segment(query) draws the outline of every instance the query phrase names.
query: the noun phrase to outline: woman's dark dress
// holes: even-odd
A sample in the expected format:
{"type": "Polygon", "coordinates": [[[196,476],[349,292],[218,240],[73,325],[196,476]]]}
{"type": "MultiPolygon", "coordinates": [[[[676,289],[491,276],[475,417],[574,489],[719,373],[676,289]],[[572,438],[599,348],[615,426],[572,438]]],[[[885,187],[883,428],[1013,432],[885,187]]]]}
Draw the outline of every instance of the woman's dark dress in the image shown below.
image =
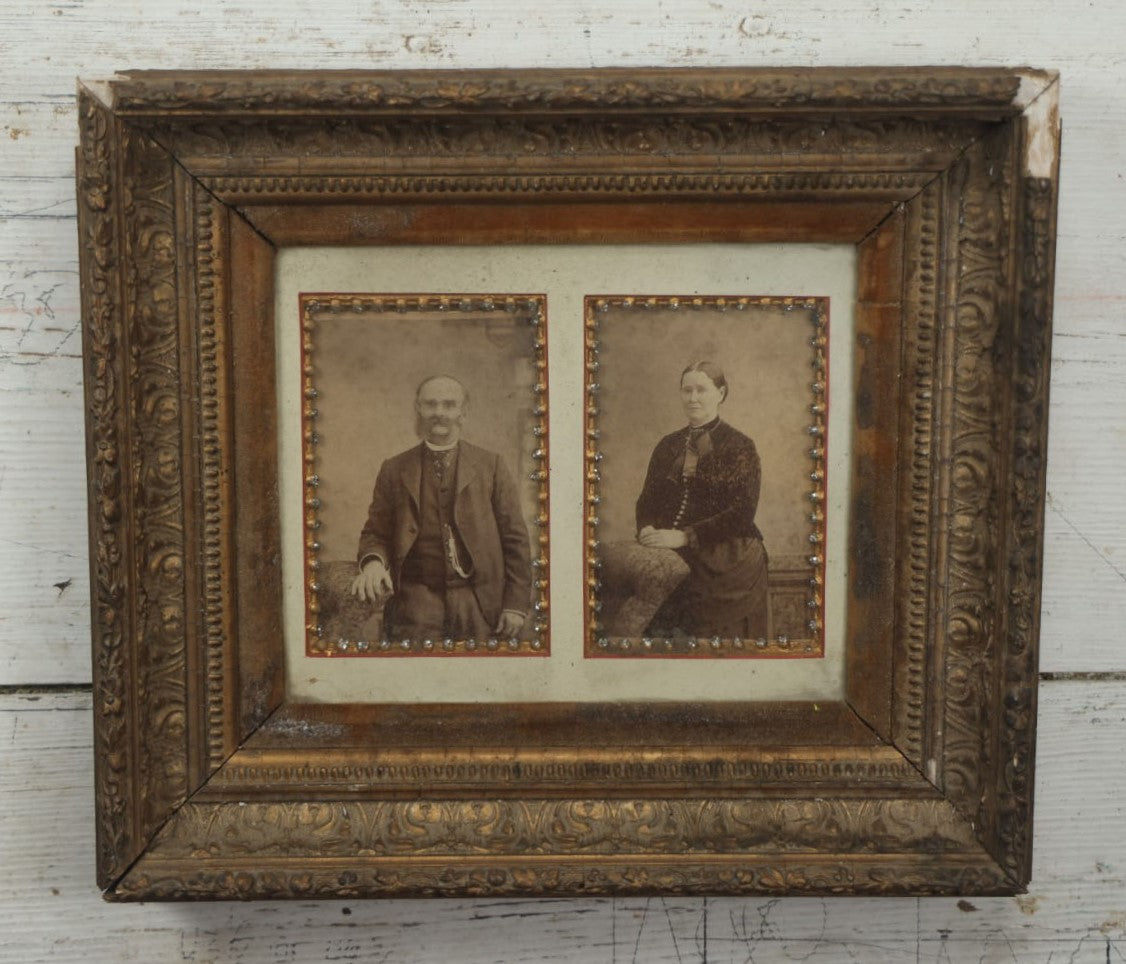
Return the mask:
{"type": "Polygon", "coordinates": [[[761,482],[760,461],[752,440],[718,418],[699,429],[684,428],[661,439],[651,457],[643,489],[636,505],[637,530],[647,527],[683,530],[689,543],[678,551],[690,567],[690,574],[664,602],[645,631],[652,636],[688,635],[697,637],[758,638],[768,635],[767,557],[760,532],[754,521],[761,482]]]}

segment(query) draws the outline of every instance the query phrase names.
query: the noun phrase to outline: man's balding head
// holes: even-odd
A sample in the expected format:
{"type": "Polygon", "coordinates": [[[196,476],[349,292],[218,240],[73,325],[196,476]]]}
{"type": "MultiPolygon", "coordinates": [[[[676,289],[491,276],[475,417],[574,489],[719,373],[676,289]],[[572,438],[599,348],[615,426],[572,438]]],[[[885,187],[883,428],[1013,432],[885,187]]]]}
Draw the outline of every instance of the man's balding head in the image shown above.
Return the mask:
{"type": "Polygon", "coordinates": [[[416,390],[415,404],[416,414],[416,429],[419,435],[431,444],[441,446],[453,444],[459,438],[468,403],[468,391],[460,380],[448,374],[436,374],[427,377],[420,382],[416,390]]]}
{"type": "Polygon", "coordinates": [[[446,383],[440,387],[443,389],[450,389],[450,383],[459,389],[461,393],[462,403],[463,407],[468,404],[469,396],[468,391],[462,382],[454,376],[444,373],[438,373],[426,377],[417,385],[415,398],[417,402],[421,397],[424,390],[433,383],[446,383]]]}

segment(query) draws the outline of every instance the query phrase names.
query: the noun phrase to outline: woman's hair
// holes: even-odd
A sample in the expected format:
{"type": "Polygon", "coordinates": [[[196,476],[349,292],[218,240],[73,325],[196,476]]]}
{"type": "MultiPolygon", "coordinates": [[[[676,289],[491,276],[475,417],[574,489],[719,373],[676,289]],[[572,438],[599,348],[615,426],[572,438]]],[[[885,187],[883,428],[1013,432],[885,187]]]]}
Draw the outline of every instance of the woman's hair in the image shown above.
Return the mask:
{"type": "Polygon", "coordinates": [[[723,369],[717,363],[707,360],[701,360],[689,364],[681,373],[679,381],[683,382],[683,377],[690,372],[700,372],[706,375],[718,389],[723,391],[723,402],[729,396],[729,387],[723,369]]]}

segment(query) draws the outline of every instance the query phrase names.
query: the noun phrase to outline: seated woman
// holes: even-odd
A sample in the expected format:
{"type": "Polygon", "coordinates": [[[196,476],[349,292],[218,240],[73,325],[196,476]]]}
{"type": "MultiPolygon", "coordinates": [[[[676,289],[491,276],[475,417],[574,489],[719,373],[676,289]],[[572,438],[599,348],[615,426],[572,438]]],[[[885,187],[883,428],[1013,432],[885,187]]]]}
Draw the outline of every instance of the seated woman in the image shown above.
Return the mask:
{"type": "Polygon", "coordinates": [[[728,395],[728,383],[719,364],[702,360],[687,367],[681,374],[680,396],[689,425],[661,439],[653,451],[643,488],[635,508],[639,543],[644,547],[674,549],[688,565],[688,574],[663,602],[646,628],[646,635],[662,637],[680,636],[735,638],[756,638],[768,636],[767,554],[755,520],[761,480],[760,461],[752,440],[723,421],[717,412],[728,395]]]}

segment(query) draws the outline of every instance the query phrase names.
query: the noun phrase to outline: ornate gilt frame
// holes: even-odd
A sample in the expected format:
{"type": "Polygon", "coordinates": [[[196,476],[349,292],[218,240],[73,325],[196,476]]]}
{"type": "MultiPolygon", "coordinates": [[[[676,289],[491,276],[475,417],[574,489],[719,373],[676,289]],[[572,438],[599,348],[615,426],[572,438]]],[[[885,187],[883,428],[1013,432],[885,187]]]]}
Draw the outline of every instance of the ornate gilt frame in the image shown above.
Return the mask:
{"type": "Polygon", "coordinates": [[[1009,894],[1029,880],[1048,373],[1058,154],[1057,77],[1030,69],[600,70],[594,71],[133,73],[81,89],[78,183],[90,496],[98,883],[112,899],[351,896],[689,894],[1009,894]],[[838,703],[305,705],[287,701],[283,681],[272,312],[275,251],[291,244],[588,242],[650,240],[850,242],[859,254],[846,695],[838,703]]]}

